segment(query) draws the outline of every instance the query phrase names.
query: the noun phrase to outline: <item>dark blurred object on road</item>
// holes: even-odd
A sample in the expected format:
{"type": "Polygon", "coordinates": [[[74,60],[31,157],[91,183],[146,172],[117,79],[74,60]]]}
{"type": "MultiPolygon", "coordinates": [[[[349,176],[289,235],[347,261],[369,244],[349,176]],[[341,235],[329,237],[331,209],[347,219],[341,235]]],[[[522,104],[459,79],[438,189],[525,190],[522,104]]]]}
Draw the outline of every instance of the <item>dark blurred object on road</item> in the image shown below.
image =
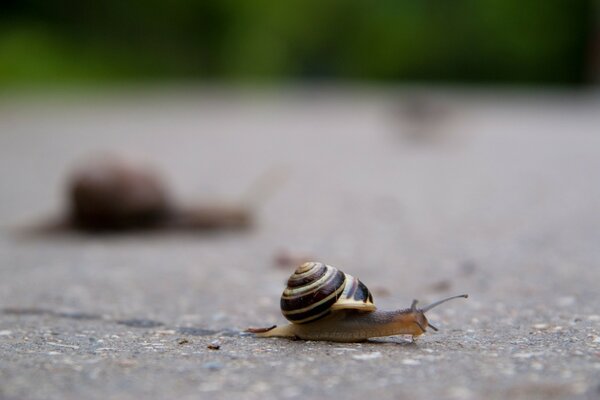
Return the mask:
{"type": "Polygon", "coordinates": [[[179,205],[172,197],[165,182],[153,167],[133,160],[111,155],[89,158],[74,168],[67,185],[67,197],[68,209],[62,219],[45,226],[43,230],[68,230],[72,229],[90,232],[113,232],[137,230],[198,230],[241,229],[250,227],[253,221],[250,205],[221,202],[207,203],[197,202],[187,205],[179,205]]]}
{"type": "Polygon", "coordinates": [[[137,228],[149,228],[164,224],[172,212],[171,200],[164,182],[150,166],[141,165],[125,159],[112,156],[106,156],[101,158],[88,160],[74,169],[74,172],[68,184],[69,218],[74,227],[86,230],[117,230],[137,228]]]}

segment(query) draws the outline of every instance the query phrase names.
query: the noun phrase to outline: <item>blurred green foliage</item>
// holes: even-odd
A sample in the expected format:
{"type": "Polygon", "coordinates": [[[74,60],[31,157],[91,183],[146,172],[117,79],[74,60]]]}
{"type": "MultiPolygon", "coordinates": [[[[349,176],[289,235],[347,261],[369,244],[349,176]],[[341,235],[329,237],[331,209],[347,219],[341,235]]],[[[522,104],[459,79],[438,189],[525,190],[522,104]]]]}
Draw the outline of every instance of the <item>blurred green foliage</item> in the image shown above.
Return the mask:
{"type": "Polygon", "coordinates": [[[95,0],[3,0],[0,14],[0,84],[58,83],[168,79],[265,80],[316,79],[507,82],[550,83],[583,83],[587,51],[593,27],[593,0],[411,0],[403,1],[325,0],[254,1],[232,0],[95,0]]]}

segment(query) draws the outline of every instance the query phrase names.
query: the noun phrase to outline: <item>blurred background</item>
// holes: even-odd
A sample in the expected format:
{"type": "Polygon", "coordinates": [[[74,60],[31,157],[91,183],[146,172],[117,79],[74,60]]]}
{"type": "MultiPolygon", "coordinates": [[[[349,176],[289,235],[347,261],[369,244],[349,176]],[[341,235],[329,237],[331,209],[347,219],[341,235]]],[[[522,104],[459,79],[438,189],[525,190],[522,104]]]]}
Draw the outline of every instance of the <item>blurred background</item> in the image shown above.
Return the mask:
{"type": "Polygon", "coordinates": [[[280,2],[231,0],[175,0],[167,2],[153,0],[55,1],[33,0],[5,0],[0,7],[0,86],[18,86],[160,81],[275,82],[297,82],[331,80],[386,82],[437,82],[583,85],[598,80],[599,53],[598,2],[594,0],[550,0],[542,2],[530,0],[466,0],[380,1],[336,0],[325,2],[314,0],[280,2]]]}

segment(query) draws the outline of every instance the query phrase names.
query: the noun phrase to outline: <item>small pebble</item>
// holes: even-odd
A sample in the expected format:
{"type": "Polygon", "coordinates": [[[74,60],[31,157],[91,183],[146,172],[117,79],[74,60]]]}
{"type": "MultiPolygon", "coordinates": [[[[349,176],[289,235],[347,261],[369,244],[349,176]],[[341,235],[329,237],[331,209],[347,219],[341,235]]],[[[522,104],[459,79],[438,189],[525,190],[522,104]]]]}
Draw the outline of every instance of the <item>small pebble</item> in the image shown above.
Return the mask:
{"type": "Polygon", "coordinates": [[[376,359],[381,357],[383,355],[379,352],[374,352],[370,353],[366,353],[354,355],[351,357],[356,360],[371,360],[376,359]]]}
{"type": "Polygon", "coordinates": [[[217,341],[212,341],[207,347],[208,349],[213,350],[219,350],[220,348],[221,347],[219,342],[217,341]]]}
{"type": "Polygon", "coordinates": [[[600,321],[600,315],[591,315],[586,318],[590,321],[600,321]]]}
{"type": "Polygon", "coordinates": [[[10,336],[12,333],[12,331],[8,330],[1,330],[0,332],[0,336],[10,336]]]}
{"type": "Polygon", "coordinates": [[[188,344],[189,342],[189,340],[187,339],[180,339],[178,342],[179,346],[180,345],[188,344]]]}

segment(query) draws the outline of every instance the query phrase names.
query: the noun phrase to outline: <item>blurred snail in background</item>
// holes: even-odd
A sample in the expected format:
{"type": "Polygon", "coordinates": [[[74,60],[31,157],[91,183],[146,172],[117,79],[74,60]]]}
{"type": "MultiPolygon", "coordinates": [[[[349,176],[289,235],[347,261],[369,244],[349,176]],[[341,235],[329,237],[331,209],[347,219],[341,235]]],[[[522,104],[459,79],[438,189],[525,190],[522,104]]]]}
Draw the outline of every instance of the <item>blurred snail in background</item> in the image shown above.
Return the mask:
{"type": "Polygon", "coordinates": [[[91,231],[142,229],[160,228],[189,229],[242,228],[250,226],[252,220],[252,213],[249,207],[241,204],[213,203],[199,203],[186,206],[182,206],[174,202],[164,182],[152,167],[112,156],[92,159],[82,164],[75,169],[68,184],[69,210],[69,220],[74,227],[91,231]]]}
{"type": "Polygon", "coordinates": [[[284,337],[308,340],[320,340],[340,342],[359,342],[375,337],[406,334],[415,338],[425,333],[428,327],[438,331],[434,326],[430,324],[424,314],[433,308],[447,301],[458,298],[468,298],[466,294],[450,297],[436,302],[421,309],[417,308],[417,300],[413,301],[410,308],[396,311],[381,311],[376,309],[372,296],[368,289],[360,280],[333,267],[319,262],[308,262],[299,266],[288,280],[286,288],[282,294],[280,303],[282,314],[292,323],[281,327],[274,326],[267,328],[251,328],[247,330],[259,337],[284,337]]]}
{"type": "Polygon", "coordinates": [[[50,232],[73,229],[91,232],[117,232],[122,231],[164,229],[195,230],[243,229],[252,226],[255,210],[269,193],[273,185],[272,176],[265,174],[250,186],[241,201],[232,203],[224,201],[213,202],[199,201],[185,206],[174,201],[163,179],[151,166],[134,160],[113,155],[90,157],[74,167],[67,181],[66,193],[68,206],[64,216],[52,219],[35,228],[33,232],[50,232]]]}

